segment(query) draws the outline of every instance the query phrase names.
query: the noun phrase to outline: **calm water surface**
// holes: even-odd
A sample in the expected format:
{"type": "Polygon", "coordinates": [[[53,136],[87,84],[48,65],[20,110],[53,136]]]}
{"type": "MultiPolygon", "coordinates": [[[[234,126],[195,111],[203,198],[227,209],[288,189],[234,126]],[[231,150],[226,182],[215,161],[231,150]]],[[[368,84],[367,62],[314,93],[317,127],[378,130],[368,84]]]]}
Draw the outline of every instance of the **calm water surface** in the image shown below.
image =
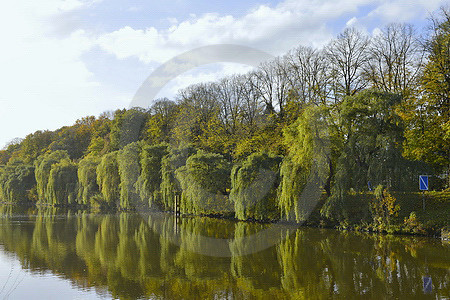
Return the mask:
{"type": "Polygon", "coordinates": [[[276,241],[255,241],[248,237],[271,226],[265,225],[195,217],[175,218],[171,215],[157,214],[105,214],[1,207],[0,212],[0,299],[108,299],[112,298],[129,299],[143,298],[160,299],[449,299],[450,259],[450,245],[432,238],[386,236],[286,226],[281,226],[276,241]],[[262,250],[251,254],[256,248],[262,250]],[[219,255],[211,256],[217,250],[219,255]],[[272,246],[264,248],[265,243],[272,246]]]}

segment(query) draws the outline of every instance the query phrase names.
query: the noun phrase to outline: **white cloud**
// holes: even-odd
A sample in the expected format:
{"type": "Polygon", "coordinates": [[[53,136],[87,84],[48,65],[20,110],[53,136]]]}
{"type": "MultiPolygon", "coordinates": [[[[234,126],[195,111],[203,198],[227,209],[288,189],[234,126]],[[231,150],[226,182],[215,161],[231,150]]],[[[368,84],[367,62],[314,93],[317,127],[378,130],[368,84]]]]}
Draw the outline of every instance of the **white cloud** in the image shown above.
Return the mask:
{"type": "Polygon", "coordinates": [[[385,1],[380,1],[379,5],[372,11],[368,15],[369,18],[379,20],[377,21],[392,22],[407,22],[412,21],[416,19],[422,19],[428,17],[428,14],[439,8],[441,6],[445,4],[445,1],[439,0],[418,0],[414,1],[408,0],[397,0],[391,1],[383,0],[385,1]]]}
{"type": "Polygon", "coordinates": [[[299,1],[287,0],[274,7],[261,5],[239,18],[229,15],[221,15],[217,13],[209,13],[198,17],[193,15],[188,19],[180,22],[173,20],[173,25],[164,30],[158,30],[152,26],[144,30],[131,28],[127,26],[113,32],[107,33],[100,37],[98,41],[100,47],[106,51],[115,55],[120,59],[135,56],[145,63],[155,62],[161,63],[184,51],[205,45],[225,43],[232,43],[256,47],[274,54],[281,54],[295,45],[302,44],[321,46],[331,38],[331,31],[326,28],[324,20],[337,18],[345,13],[356,12],[359,4],[367,2],[366,0],[352,1],[343,0],[337,1],[325,1],[303,0],[299,1]]]}
{"type": "Polygon", "coordinates": [[[235,63],[217,63],[210,65],[205,65],[189,71],[182,74],[168,82],[165,88],[161,90],[159,94],[154,98],[159,98],[163,97],[174,98],[179,90],[187,87],[190,85],[205,82],[217,81],[222,78],[228,76],[235,74],[244,74],[248,72],[253,69],[253,67],[241,64],[235,63]]]}
{"type": "Polygon", "coordinates": [[[231,15],[222,15],[218,13],[210,13],[199,16],[192,14],[189,19],[182,21],[173,19],[169,28],[161,30],[151,26],[144,30],[131,28],[127,26],[113,32],[107,33],[100,37],[98,43],[102,49],[115,55],[120,59],[131,57],[138,57],[143,63],[161,63],[182,52],[205,45],[225,43],[232,43],[256,47],[275,55],[280,54],[299,44],[317,47],[323,45],[332,37],[331,30],[326,26],[326,22],[331,22],[347,15],[356,15],[361,7],[365,5],[371,5],[376,7],[366,16],[354,17],[347,22],[347,26],[357,26],[364,31],[365,22],[375,18],[389,22],[399,21],[403,22],[413,20],[418,17],[424,17],[424,11],[433,11],[442,4],[443,0],[421,0],[413,2],[409,0],[339,0],[335,1],[319,0],[285,0],[275,6],[261,5],[255,8],[242,17],[237,18],[231,15]]]}
{"type": "Polygon", "coordinates": [[[351,27],[355,26],[356,23],[357,25],[358,19],[355,17],[353,17],[347,21],[346,24],[347,27],[351,27]]]}

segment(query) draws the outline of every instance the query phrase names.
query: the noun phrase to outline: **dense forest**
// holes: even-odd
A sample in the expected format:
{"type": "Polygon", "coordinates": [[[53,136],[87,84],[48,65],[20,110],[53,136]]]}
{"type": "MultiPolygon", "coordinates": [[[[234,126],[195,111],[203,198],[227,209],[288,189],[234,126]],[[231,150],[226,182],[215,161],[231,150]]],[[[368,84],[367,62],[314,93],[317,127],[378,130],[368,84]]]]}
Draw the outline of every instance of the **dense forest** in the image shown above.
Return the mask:
{"type": "MultiPolygon", "coordinates": [[[[176,198],[182,213],[229,216],[244,220],[281,220],[304,222],[313,208],[322,220],[343,222],[354,217],[353,206],[365,203],[367,210],[356,217],[378,226],[387,225],[404,208],[397,198],[418,192],[418,174],[430,174],[430,188],[443,197],[444,207],[448,210],[450,179],[450,10],[444,9],[431,20],[425,37],[419,36],[410,24],[391,24],[370,36],[349,27],[323,48],[298,47],[246,74],[226,77],[218,81],[192,85],[180,91],[175,99],[158,99],[148,108],[122,109],[80,119],[73,126],[66,126],[54,131],[38,131],[11,142],[0,153],[0,197],[3,202],[45,205],[82,205],[88,207],[128,210],[145,208],[161,211],[173,211],[176,198]],[[321,193],[317,208],[300,196],[311,180],[320,184],[321,193]]],[[[405,224],[415,223],[415,212],[408,213],[405,224]]]]}

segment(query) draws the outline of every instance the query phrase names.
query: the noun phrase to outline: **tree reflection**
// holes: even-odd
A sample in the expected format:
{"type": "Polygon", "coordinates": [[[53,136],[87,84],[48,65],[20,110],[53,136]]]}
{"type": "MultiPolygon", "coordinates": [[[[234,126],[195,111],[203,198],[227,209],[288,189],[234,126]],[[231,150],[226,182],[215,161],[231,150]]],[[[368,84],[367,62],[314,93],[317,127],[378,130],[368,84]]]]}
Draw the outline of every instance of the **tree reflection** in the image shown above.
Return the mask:
{"type": "Polygon", "coordinates": [[[142,215],[125,213],[117,214],[94,214],[78,211],[61,211],[54,208],[40,209],[19,209],[12,207],[0,207],[0,241],[5,251],[14,253],[25,268],[35,273],[50,271],[80,287],[92,287],[109,291],[113,297],[124,299],[147,298],[185,299],[228,298],[296,299],[361,298],[412,298],[423,297],[422,276],[431,276],[433,283],[433,298],[446,297],[450,294],[448,283],[450,275],[449,245],[427,238],[375,235],[314,229],[289,229],[284,233],[285,237],[279,244],[256,253],[244,255],[251,246],[246,237],[271,225],[202,218],[177,218],[173,215],[161,214],[142,215]],[[229,256],[215,257],[199,254],[201,247],[214,247],[214,245],[204,245],[199,237],[227,240],[229,256]]]}

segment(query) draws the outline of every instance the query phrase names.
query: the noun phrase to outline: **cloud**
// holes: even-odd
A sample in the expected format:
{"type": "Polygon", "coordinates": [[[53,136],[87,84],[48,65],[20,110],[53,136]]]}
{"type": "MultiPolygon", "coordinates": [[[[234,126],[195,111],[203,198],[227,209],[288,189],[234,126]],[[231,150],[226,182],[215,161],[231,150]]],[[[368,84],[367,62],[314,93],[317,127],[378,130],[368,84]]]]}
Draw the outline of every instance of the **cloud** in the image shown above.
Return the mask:
{"type": "Polygon", "coordinates": [[[129,26],[102,35],[98,41],[98,45],[104,50],[120,59],[131,57],[136,57],[144,63],[161,63],[182,52],[198,47],[211,44],[232,43],[256,47],[275,55],[280,54],[299,44],[320,47],[332,38],[332,30],[326,24],[345,17],[348,19],[347,26],[357,26],[364,30],[370,20],[377,19],[387,22],[399,21],[404,22],[420,17],[424,17],[426,11],[433,11],[444,2],[440,0],[421,0],[413,2],[406,0],[339,0],[335,1],[317,0],[285,0],[274,6],[266,5],[261,5],[249,11],[245,15],[238,17],[216,13],[209,13],[198,16],[193,14],[188,19],[181,21],[173,19],[172,24],[169,28],[159,30],[154,27],[149,27],[145,29],[135,29],[129,26]],[[356,16],[361,8],[366,6],[375,7],[366,15],[356,16]]]}
{"type": "MultiPolygon", "coordinates": [[[[0,36],[2,44],[0,51],[0,79],[2,83],[0,94],[0,128],[15,128],[0,131],[0,145],[17,136],[23,136],[38,129],[55,128],[65,125],[86,114],[96,114],[106,109],[127,106],[133,95],[121,87],[120,73],[112,84],[100,82],[94,73],[89,69],[83,56],[98,51],[99,55],[122,59],[121,66],[137,67],[129,61],[139,60],[144,67],[150,69],[183,52],[205,45],[231,43],[254,47],[274,55],[279,55],[298,45],[308,45],[319,47],[327,43],[333,36],[333,21],[340,26],[353,26],[373,32],[376,27],[388,22],[423,19],[445,2],[440,0],[418,0],[413,2],[406,0],[285,0],[275,4],[265,4],[254,7],[240,16],[219,13],[191,14],[185,20],[178,16],[163,16],[168,27],[158,28],[150,24],[145,28],[135,28],[131,23],[115,30],[99,32],[105,28],[116,28],[114,23],[90,27],[86,19],[105,16],[105,12],[93,10],[100,0],[21,0],[9,5],[2,5],[0,12],[0,36]]],[[[210,78],[214,79],[229,73],[240,72],[237,66],[223,67],[185,74],[174,80],[169,90],[170,94],[180,87],[210,78]]],[[[129,5],[129,9],[139,15],[139,7],[129,5]]],[[[102,71],[109,71],[109,64],[102,64],[102,71]]],[[[128,9],[121,4],[122,11],[128,9]]]]}
{"type": "Polygon", "coordinates": [[[326,26],[324,20],[339,17],[343,14],[357,11],[358,5],[366,2],[365,0],[351,1],[344,0],[336,1],[325,1],[303,0],[299,1],[287,0],[275,6],[261,5],[251,10],[245,15],[238,18],[231,15],[222,15],[218,13],[210,13],[199,16],[193,15],[188,19],[180,22],[173,20],[173,25],[161,31],[152,26],[145,29],[136,29],[126,26],[118,30],[102,35],[98,41],[98,45],[104,50],[115,55],[120,59],[136,56],[144,63],[156,62],[161,63],[184,51],[205,45],[227,43],[231,43],[252,46],[279,55],[295,45],[304,44],[316,46],[321,46],[331,38],[331,32],[326,26]]]}
{"type": "Polygon", "coordinates": [[[405,0],[395,0],[393,1],[380,1],[379,5],[367,15],[369,18],[379,20],[377,21],[392,22],[407,22],[412,21],[416,19],[423,19],[429,16],[427,15],[446,3],[445,1],[439,0],[419,0],[415,1],[405,0]]]}

